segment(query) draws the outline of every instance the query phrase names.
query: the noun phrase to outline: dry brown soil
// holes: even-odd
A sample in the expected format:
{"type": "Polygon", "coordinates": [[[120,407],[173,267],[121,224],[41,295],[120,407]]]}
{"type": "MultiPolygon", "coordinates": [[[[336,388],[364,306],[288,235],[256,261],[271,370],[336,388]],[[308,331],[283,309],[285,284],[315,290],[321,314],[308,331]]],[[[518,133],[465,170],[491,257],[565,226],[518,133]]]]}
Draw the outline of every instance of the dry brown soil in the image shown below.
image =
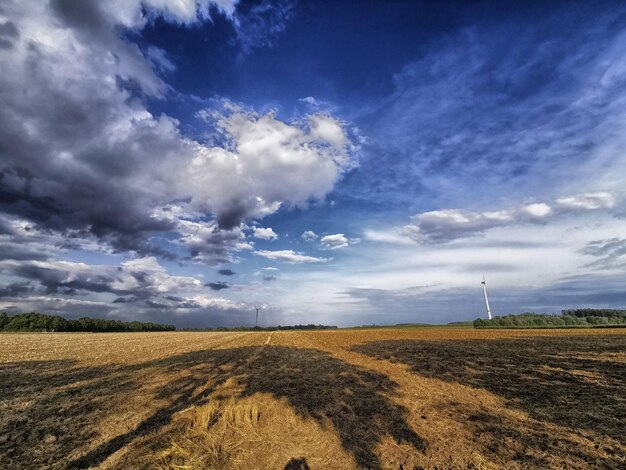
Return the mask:
{"type": "Polygon", "coordinates": [[[8,469],[56,468],[283,469],[586,468],[626,468],[626,330],[546,330],[382,329],[336,331],[232,333],[0,334],[0,467],[8,469]]]}

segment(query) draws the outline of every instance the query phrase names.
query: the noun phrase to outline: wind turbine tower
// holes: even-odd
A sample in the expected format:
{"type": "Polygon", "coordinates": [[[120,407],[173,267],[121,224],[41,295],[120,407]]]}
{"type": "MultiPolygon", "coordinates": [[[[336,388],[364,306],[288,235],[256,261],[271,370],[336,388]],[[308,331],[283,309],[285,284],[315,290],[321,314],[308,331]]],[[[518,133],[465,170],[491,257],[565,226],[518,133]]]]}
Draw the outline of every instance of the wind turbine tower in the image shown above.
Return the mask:
{"type": "Polygon", "coordinates": [[[485,300],[488,319],[491,320],[492,318],[491,312],[488,299],[486,285],[486,281],[484,275],[483,276],[483,280],[481,284],[482,284],[484,295],[485,300]]]}
{"type": "Polygon", "coordinates": [[[256,305],[253,305],[256,311],[255,326],[256,327],[258,327],[258,314],[259,312],[262,308],[262,306],[257,307],[256,305]]]}

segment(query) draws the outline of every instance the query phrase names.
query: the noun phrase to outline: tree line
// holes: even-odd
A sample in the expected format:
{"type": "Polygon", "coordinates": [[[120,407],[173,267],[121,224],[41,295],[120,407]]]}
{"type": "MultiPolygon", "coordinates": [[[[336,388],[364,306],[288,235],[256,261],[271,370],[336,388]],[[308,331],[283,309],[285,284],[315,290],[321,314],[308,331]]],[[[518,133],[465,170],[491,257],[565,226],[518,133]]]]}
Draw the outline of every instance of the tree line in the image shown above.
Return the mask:
{"type": "Polygon", "coordinates": [[[474,328],[556,328],[579,327],[626,327],[626,310],[606,309],[588,309],[568,309],[562,310],[561,314],[551,314],[528,312],[520,314],[512,314],[501,316],[497,316],[490,320],[477,318],[473,323],[474,328]]]}
{"type": "Polygon", "coordinates": [[[85,317],[69,320],[62,317],[43,314],[35,312],[23,313],[10,316],[4,311],[0,315],[0,331],[11,332],[129,332],[152,331],[172,331],[176,329],[173,325],[134,321],[128,322],[85,317]]]}
{"type": "Polygon", "coordinates": [[[626,310],[620,309],[603,309],[581,308],[576,309],[565,309],[561,311],[562,315],[566,315],[578,317],[594,317],[621,318],[626,319],[626,310]]]}

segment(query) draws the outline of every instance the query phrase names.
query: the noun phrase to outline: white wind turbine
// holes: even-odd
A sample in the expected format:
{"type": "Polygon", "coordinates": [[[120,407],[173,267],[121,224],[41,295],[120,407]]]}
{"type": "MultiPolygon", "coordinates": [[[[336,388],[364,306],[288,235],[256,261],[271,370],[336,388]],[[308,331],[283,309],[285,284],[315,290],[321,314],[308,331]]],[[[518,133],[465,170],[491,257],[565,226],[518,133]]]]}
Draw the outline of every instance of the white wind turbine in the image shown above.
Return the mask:
{"type": "Polygon", "coordinates": [[[258,308],[254,303],[253,306],[254,307],[256,311],[255,326],[256,327],[258,327],[258,317],[259,311],[263,308],[262,306],[258,306],[258,308]]]}
{"type": "Polygon", "coordinates": [[[487,314],[490,321],[492,318],[491,312],[488,299],[487,293],[485,276],[483,274],[483,280],[481,284],[482,284],[484,295],[486,306],[487,314]]]}

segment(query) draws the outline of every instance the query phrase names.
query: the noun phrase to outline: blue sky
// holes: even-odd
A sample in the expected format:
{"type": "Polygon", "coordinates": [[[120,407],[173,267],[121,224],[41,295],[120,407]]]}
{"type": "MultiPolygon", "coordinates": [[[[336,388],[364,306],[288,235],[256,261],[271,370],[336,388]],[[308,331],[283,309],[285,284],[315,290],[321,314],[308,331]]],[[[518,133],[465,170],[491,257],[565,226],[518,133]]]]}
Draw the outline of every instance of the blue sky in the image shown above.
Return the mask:
{"type": "Polygon", "coordinates": [[[558,310],[575,306],[625,307],[626,237],[624,190],[626,179],[626,10],[620,2],[354,2],[191,0],[172,2],[152,0],[16,2],[0,1],[0,62],[4,71],[0,82],[0,308],[11,312],[35,310],[75,317],[84,315],[169,322],[181,327],[251,324],[255,304],[263,304],[262,324],[324,323],[342,325],[469,320],[484,315],[480,282],[486,275],[495,313],[558,310]]]}

